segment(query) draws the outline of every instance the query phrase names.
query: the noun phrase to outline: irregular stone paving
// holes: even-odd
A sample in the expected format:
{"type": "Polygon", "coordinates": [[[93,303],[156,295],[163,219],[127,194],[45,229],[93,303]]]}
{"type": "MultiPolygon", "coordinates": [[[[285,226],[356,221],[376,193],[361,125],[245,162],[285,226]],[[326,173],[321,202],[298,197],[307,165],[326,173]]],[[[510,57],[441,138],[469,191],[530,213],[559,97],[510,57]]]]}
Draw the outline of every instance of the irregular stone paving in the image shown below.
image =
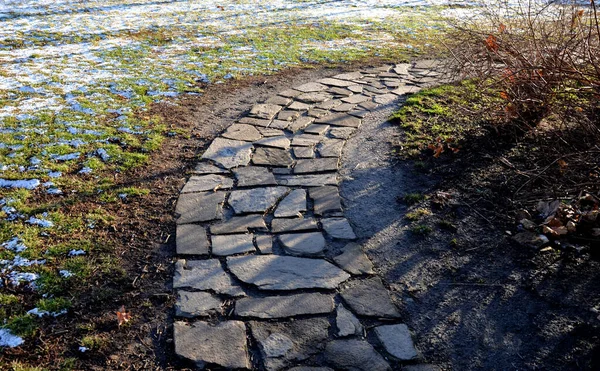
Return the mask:
{"type": "Polygon", "coordinates": [[[345,141],[360,127],[363,117],[379,105],[390,103],[439,80],[435,62],[425,61],[414,64],[389,65],[341,74],[288,89],[253,107],[247,116],[234,123],[212,142],[193,171],[177,202],[177,255],[173,285],[178,294],[175,309],[174,340],[176,354],[200,368],[279,370],[389,370],[409,361],[414,366],[433,370],[435,366],[414,363],[419,356],[408,327],[402,323],[402,315],[360,244],[350,222],[344,217],[343,201],[339,194],[337,170],[345,141]]]}

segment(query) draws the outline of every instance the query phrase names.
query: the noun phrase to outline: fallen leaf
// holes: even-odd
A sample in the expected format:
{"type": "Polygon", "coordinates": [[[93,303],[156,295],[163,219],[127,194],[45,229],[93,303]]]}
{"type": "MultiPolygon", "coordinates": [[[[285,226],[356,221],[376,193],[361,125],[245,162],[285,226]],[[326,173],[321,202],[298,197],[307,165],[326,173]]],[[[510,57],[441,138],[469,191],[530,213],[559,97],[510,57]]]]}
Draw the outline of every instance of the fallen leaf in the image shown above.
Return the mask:
{"type": "Polygon", "coordinates": [[[119,327],[125,323],[129,322],[131,318],[130,313],[126,311],[124,306],[123,304],[119,310],[115,312],[117,316],[118,324],[119,327]]]}

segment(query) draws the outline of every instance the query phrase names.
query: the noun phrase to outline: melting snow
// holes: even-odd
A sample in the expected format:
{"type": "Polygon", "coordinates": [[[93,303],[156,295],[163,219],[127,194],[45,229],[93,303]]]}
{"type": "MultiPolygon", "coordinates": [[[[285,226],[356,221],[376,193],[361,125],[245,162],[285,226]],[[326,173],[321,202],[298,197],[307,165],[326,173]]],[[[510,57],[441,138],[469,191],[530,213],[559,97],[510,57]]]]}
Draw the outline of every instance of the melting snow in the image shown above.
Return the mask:
{"type": "Polygon", "coordinates": [[[16,347],[24,343],[24,341],[22,338],[11,333],[10,330],[4,328],[0,328],[0,346],[5,347],[12,347],[10,348],[16,347]]]}

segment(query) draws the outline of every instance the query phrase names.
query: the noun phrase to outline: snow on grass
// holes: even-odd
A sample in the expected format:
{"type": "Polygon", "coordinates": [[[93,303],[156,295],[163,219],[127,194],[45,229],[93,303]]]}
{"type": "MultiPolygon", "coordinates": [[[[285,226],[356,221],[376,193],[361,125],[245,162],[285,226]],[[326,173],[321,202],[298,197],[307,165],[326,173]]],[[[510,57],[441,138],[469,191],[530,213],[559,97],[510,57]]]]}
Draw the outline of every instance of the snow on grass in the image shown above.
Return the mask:
{"type": "Polygon", "coordinates": [[[12,347],[10,348],[16,347],[24,343],[24,340],[20,337],[13,334],[7,329],[3,328],[0,328],[0,347],[12,347]]]}

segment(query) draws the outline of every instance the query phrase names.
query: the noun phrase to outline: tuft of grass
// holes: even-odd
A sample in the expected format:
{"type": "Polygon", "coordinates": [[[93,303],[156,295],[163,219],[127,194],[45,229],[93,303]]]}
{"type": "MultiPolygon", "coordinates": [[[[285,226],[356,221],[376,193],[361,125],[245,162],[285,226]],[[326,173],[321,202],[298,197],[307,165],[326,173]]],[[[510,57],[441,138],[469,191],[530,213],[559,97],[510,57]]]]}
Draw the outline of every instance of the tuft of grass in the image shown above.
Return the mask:
{"type": "Polygon", "coordinates": [[[417,208],[417,209],[413,211],[406,214],[405,217],[407,220],[414,221],[420,220],[422,218],[426,216],[432,215],[431,211],[429,209],[423,208],[417,208]]]}
{"type": "Polygon", "coordinates": [[[424,225],[418,225],[411,227],[410,231],[414,234],[422,236],[426,236],[433,232],[433,230],[431,227],[424,225]]]}
{"type": "Polygon", "coordinates": [[[426,198],[424,194],[420,193],[408,193],[410,194],[406,194],[403,198],[404,202],[409,205],[413,205],[421,202],[425,200],[426,198]]]}
{"type": "Polygon", "coordinates": [[[91,336],[86,336],[82,338],[80,344],[85,347],[91,350],[100,350],[105,349],[108,345],[110,341],[105,337],[101,335],[89,335],[91,336]]]}

